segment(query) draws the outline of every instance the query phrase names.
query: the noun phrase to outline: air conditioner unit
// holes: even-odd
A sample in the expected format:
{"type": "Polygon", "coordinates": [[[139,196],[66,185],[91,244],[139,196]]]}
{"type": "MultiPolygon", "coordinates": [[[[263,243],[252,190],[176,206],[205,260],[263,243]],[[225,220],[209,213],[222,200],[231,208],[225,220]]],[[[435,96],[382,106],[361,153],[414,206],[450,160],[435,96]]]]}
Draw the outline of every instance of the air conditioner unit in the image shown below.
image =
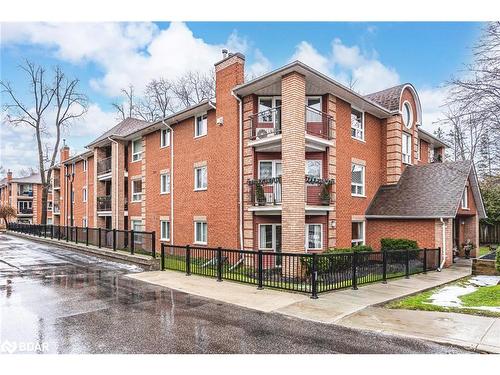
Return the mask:
{"type": "Polygon", "coordinates": [[[259,129],[257,133],[257,137],[258,139],[262,139],[267,137],[268,133],[265,129],[259,129]]]}

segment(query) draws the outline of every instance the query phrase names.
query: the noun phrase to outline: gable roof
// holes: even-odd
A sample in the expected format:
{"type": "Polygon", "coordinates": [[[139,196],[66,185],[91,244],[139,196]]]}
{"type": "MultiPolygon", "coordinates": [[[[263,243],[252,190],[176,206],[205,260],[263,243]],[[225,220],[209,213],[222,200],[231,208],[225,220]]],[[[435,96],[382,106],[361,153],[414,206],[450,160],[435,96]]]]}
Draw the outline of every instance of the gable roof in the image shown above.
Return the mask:
{"type": "Polygon", "coordinates": [[[457,212],[467,180],[471,178],[471,186],[480,219],[486,216],[473,164],[471,161],[459,161],[455,162],[434,163],[422,165],[407,166],[398,183],[394,185],[384,185],[380,187],[364,215],[368,218],[451,218],[456,216],[457,212]]]}
{"type": "Polygon", "coordinates": [[[377,103],[391,111],[399,111],[399,107],[400,99],[402,92],[406,84],[402,84],[366,95],[365,94],[365,98],[377,103]]]}
{"type": "Polygon", "coordinates": [[[125,137],[136,132],[141,130],[151,125],[151,123],[146,121],[130,117],[128,117],[119,123],[115,126],[104,133],[96,139],[86,146],[87,147],[91,146],[107,139],[107,138],[112,136],[125,137]]]}

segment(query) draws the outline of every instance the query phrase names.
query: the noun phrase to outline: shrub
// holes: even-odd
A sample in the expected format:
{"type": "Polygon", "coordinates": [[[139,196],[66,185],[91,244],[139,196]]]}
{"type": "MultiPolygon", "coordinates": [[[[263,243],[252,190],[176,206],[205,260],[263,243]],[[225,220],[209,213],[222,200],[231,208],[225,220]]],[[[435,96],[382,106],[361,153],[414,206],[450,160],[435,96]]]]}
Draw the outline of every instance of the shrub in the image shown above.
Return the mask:
{"type": "MultiPolygon", "coordinates": [[[[323,254],[327,254],[332,256],[319,256],[317,262],[317,268],[318,274],[330,273],[336,271],[342,271],[348,269],[352,266],[352,258],[351,254],[355,252],[373,252],[372,248],[369,246],[357,246],[350,248],[331,248],[325,251],[323,254]]],[[[306,266],[306,275],[310,275],[312,268],[312,257],[301,257],[302,264],[306,266]]]]}
{"type": "Polygon", "coordinates": [[[405,262],[406,258],[406,252],[397,250],[409,250],[409,260],[417,259],[419,254],[417,241],[407,239],[399,238],[394,239],[392,238],[381,238],[381,250],[390,252],[395,250],[395,253],[387,254],[387,259],[388,263],[400,263],[405,262]]]}
{"type": "Polygon", "coordinates": [[[500,271],[500,246],[498,246],[496,252],[496,268],[499,273],[500,271]]]}

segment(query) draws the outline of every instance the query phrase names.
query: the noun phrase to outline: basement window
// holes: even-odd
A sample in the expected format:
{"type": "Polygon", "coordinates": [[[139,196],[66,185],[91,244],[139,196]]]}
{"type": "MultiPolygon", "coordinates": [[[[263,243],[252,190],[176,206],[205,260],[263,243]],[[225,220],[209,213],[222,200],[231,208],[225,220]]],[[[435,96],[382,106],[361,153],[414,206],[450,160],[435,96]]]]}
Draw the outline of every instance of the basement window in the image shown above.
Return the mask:
{"type": "Polygon", "coordinates": [[[352,233],[351,246],[353,247],[357,246],[361,246],[365,244],[365,225],[364,221],[353,221],[352,224],[352,233]]]}

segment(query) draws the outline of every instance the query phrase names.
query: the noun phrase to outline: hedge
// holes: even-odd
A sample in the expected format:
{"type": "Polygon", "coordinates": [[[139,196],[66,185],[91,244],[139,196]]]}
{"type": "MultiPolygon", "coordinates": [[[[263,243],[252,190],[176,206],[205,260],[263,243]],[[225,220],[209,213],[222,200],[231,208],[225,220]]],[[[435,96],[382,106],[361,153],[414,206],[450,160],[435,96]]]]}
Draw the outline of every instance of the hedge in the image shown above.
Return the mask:
{"type": "MultiPolygon", "coordinates": [[[[409,250],[409,260],[417,259],[419,254],[417,241],[401,238],[381,238],[381,250],[390,252],[400,250],[409,250]]],[[[398,253],[387,254],[387,259],[389,263],[403,263],[406,259],[406,252],[396,252],[398,253]]]]}
{"type": "MultiPolygon", "coordinates": [[[[328,254],[333,256],[319,256],[317,262],[317,270],[318,274],[322,274],[349,269],[352,265],[352,257],[348,255],[354,252],[371,252],[374,250],[369,246],[357,246],[350,248],[331,248],[325,251],[323,254],[328,254]]],[[[306,267],[306,274],[309,276],[312,268],[312,260],[311,256],[306,258],[301,258],[302,262],[306,267]]]]}
{"type": "Polygon", "coordinates": [[[499,273],[500,271],[500,246],[498,246],[496,252],[496,268],[499,273]]]}

